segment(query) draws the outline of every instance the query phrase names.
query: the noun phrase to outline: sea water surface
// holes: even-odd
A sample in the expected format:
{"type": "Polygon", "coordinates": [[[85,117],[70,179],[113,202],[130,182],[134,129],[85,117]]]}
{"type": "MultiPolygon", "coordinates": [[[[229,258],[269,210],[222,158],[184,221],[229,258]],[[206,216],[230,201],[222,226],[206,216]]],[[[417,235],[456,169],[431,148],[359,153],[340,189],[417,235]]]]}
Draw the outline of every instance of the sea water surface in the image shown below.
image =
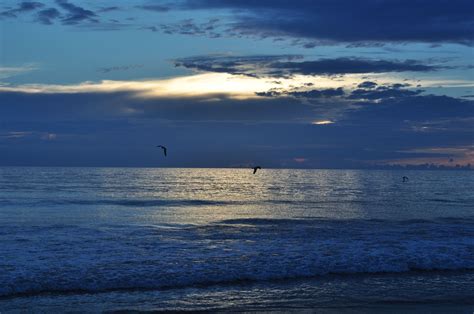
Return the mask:
{"type": "Polygon", "coordinates": [[[290,170],[263,169],[254,175],[250,169],[70,168],[0,168],[0,313],[30,310],[49,312],[77,311],[168,310],[286,310],[317,309],[331,313],[362,309],[367,312],[402,306],[405,312],[431,308],[432,312],[473,312],[474,306],[474,172],[466,171],[290,170]],[[403,184],[401,176],[409,176],[409,182],[403,184]]]}

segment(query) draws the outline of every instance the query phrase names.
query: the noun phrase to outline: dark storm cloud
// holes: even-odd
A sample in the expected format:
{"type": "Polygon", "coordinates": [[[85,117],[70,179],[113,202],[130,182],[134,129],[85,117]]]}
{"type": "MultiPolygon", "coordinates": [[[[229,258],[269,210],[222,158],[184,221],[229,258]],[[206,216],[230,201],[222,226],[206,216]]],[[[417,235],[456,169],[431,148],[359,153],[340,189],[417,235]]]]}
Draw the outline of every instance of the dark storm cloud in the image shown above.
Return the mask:
{"type": "Polygon", "coordinates": [[[42,24],[47,25],[49,25],[53,24],[53,21],[61,16],[60,12],[57,9],[53,8],[50,8],[39,11],[37,14],[37,21],[42,24]]]}
{"type": "Polygon", "coordinates": [[[228,9],[234,15],[235,21],[232,27],[232,31],[247,35],[302,38],[318,42],[348,43],[357,46],[371,44],[421,42],[437,44],[444,43],[458,43],[471,46],[474,42],[473,34],[474,26],[474,2],[470,0],[455,0],[451,1],[437,0],[424,0],[420,1],[404,0],[368,0],[364,1],[342,0],[321,1],[307,0],[284,1],[280,0],[186,0],[181,7],[187,9],[228,9]]]}
{"type": "Polygon", "coordinates": [[[74,25],[84,21],[93,22],[98,22],[96,13],[94,12],[75,5],[71,3],[66,0],[56,0],[56,2],[63,10],[67,11],[67,15],[62,19],[62,23],[66,25],[74,25]]]}
{"type": "Polygon", "coordinates": [[[377,60],[358,58],[348,58],[322,59],[311,61],[293,61],[296,59],[301,59],[301,56],[293,55],[283,55],[277,56],[273,55],[249,56],[218,56],[202,56],[183,58],[175,60],[175,65],[191,69],[202,71],[227,73],[254,76],[288,77],[295,74],[310,75],[339,75],[355,73],[370,73],[403,72],[407,71],[416,72],[427,72],[436,70],[442,68],[438,66],[427,65],[415,60],[377,60]]]}
{"type": "Polygon", "coordinates": [[[20,2],[17,6],[16,8],[11,9],[4,11],[0,13],[0,17],[15,18],[18,16],[16,15],[23,13],[33,11],[44,6],[45,5],[39,2],[28,2],[24,1],[26,2],[20,2]]]}

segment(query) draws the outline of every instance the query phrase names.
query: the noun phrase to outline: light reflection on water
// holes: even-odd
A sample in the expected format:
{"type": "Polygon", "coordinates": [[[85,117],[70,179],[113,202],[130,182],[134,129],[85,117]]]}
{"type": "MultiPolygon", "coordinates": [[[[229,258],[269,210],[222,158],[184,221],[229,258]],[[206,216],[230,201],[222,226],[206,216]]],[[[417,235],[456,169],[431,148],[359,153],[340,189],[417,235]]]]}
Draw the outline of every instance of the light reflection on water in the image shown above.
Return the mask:
{"type": "Polygon", "coordinates": [[[474,180],[472,172],[325,170],[284,170],[262,169],[254,176],[251,169],[144,169],[108,168],[0,168],[0,308],[16,309],[43,306],[44,311],[71,309],[70,304],[88,304],[88,309],[106,310],[116,308],[113,300],[119,298],[126,308],[136,309],[147,302],[146,309],[179,309],[189,302],[196,302],[194,309],[225,308],[234,300],[236,308],[263,302],[285,306],[305,304],[310,308],[344,294],[344,300],[363,302],[385,302],[387,288],[397,300],[419,302],[435,295],[439,300],[472,299],[472,292],[474,260],[474,180]],[[443,271],[457,271],[455,275],[442,275],[443,271]],[[402,183],[402,175],[410,177],[410,182],[402,183]],[[60,293],[59,297],[48,297],[49,293],[60,293]],[[343,278],[330,279],[333,273],[343,278]],[[353,273],[361,277],[343,277],[353,273]],[[432,294],[422,292],[431,287],[432,294]],[[347,284],[357,288],[347,290],[347,284]]]}
{"type": "Polygon", "coordinates": [[[9,220],[22,219],[36,219],[40,224],[42,215],[47,213],[50,219],[65,222],[70,219],[90,221],[95,218],[102,222],[119,221],[130,223],[201,223],[243,217],[262,218],[320,217],[338,219],[403,219],[445,217],[457,217],[473,214],[474,198],[471,192],[474,188],[474,181],[472,172],[393,171],[335,170],[285,170],[263,169],[253,176],[251,169],[183,169],[123,168],[0,168],[0,205],[3,209],[0,218],[9,220]],[[410,183],[401,183],[401,175],[409,175],[410,183]]]}

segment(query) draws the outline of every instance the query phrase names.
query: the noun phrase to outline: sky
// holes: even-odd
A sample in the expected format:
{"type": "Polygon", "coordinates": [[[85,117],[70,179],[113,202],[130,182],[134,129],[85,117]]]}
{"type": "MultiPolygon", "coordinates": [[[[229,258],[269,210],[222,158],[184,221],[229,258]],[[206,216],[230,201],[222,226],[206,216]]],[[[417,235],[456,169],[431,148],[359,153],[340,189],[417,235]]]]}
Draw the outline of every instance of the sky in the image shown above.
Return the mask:
{"type": "Polygon", "coordinates": [[[362,1],[344,0],[225,0],[129,1],[55,0],[19,1],[3,0],[0,6],[0,166],[116,166],[161,167],[247,167],[259,165],[265,168],[381,168],[432,164],[438,167],[474,166],[474,2],[470,0],[366,0],[362,1]],[[164,157],[156,145],[168,146],[168,156],[164,157]]]}

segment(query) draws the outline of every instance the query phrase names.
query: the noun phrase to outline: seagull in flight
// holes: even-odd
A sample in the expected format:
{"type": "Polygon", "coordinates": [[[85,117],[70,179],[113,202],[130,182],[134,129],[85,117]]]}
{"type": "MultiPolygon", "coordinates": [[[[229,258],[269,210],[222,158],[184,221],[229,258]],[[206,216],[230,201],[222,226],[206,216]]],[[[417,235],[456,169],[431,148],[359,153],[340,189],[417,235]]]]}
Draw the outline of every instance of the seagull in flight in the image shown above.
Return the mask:
{"type": "Polygon", "coordinates": [[[257,167],[253,167],[253,174],[255,174],[259,168],[260,169],[262,168],[259,166],[255,166],[257,167]]]}
{"type": "Polygon", "coordinates": [[[157,146],[155,146],[162,149],[165,157],[167,156],[167,148],[165,146],[159,145],[157,146]]]}

